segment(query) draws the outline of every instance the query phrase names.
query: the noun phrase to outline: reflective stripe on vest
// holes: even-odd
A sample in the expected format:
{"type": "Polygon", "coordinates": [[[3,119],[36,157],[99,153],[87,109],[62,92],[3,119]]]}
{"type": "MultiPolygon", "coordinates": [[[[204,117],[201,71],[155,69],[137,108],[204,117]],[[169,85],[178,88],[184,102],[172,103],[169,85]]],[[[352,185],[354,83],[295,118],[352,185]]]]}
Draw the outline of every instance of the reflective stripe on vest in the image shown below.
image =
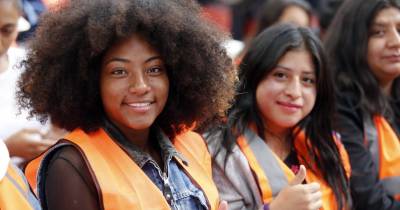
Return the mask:
{"type": "Polygon", "coordinates": [[[23,179],[23,175],[19,172],[17,168],[11,164],[10,164],[8,168],[6,176],[0,181],[0,210],[41,210],[40,206],[38,202],[31,192],[27,182],[23,179]]]}
{"type": "Polygon", "coordinates": [[[367,143],[368,148],[373,158],[375,164],[379,173],[379,177],[385,189],[388,194],[394,196],[398,200],[400,200],[400,140],[395,132],[385,118],[381,116],[374,116],[373,119],[366,117],[364,120],[364,126],[365,136],[367,143]]]}
{"type": "Polygon", "coordinates": [[[260,187],[263,200],[264,203],[269,203],[273,197],[275,197],[284,187],[288,185],[288,180],[294,179],[294,173],[285,173],[282,169],[285,169],[278,160],[275,155],[269,147],[261,138],[249,129],[245,129],[244,136],[238,138],[238,143],[243,152],[247,159],[251,168],[256,172],[257,179],[260,187]],[[274,180],[271,182],[268,180],[274,180]]]}
{"type": "MultiPolygon", "coordinates": [[[[255,175],[257,181],[261,192],[260,192],[264,203],[269,203],[295,176],[291,169],[279,158],[275,154],[261,138],[250,129],[246,129],[244,135],[240,136],[237,140],[239,147],[247,159],[251,169],[255,175]]],[[[320,184],[322,193],[323,207],[324,210],[337,210],[336,202],[333,191],[325,181],[321,177],[314,174],[311,170],[307,170],[306,180],[308,183],[317,182],[320,184]]],[[[307,151],[304,134],[302,132],[295,140],[295,147],[300,163],[306,166],[300,156],[307,156],[307,151]]],[[[339,152],[341,153],[341,157],[348,176],[350,175],[350,167],[347,154],[342,145],[338,145],[339,152]]],[[[307,161],[312,165],[309,159],[304,160],[307,161]]]]}
{"type": "MultiPolygon", "coordinates": [[[[170,208],[162,193],[135,162],[113,141],[103,129],[99,129],[98,131],[88,134],[81,130],[77,129],[64,138],[69,140],[72,145],[80,151],[92,173],[92,177],[96,185],[100,201],[103,205],[103,210],[148,209],[170,210],[170,208]]],[[[218,192],[212,180],[211,165],[211,158],[209,154],[204,141],[199,135],[192,132],[187,132],[175,138],[173,142],[177,150],[182,153],[188,161],[188,167],[178,159],[179,163],[195,184],[201,188],[207,199],[212,210],[215,210],[218,206],[219,201],[218,192]]],[[[37,162],[42,160],[43,156],[28,164],[26,173],[33,174],[32,171],[37,171],[37,162]]],[[[29,178],[30,184],[35,184],[35,179],[29,178]]]]}

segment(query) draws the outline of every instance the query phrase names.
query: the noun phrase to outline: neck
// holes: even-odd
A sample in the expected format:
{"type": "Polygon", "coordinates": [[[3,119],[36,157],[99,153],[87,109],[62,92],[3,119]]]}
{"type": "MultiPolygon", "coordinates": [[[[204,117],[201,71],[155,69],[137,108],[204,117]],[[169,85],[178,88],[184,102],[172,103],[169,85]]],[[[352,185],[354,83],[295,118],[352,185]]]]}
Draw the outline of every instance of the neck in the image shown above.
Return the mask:
{"type": "Polygon", "coordinates": [[[142,130],[135,130],[128,128],[120,128],[120,129],[127,139],[129,141],[133,144],[138,147],[144,151],[147,151],[151,145],[149,139],[149,134],[150,128],[149,128],[142,130]]]}
{"type": "Polygon", "coordinates": [[[150,130],[150,128],[149,128],[142,130],[135,130],[128,128],[124,129],[121,129],[121,130],[125,136],[130,142],[138,147],[144,152],[150,155],[157,163],[160,167],[160,168],[164,168],[163,162],[162,161],[161,154],[159,150],[154,144],[151,140],[149,136],[150,130]]]}
{"type": "Polygon", "coordinates": [[[290,139],[290,132],[289,128],[284,130],[276,131],[266,130],[264,133],[264,140],[276,155],[282,160],[286,159],[290,152],[292,147],[290,139]]]}
{"type": "Polygon", "coordinates": [[[0,73],[1,73],[5,72],[8,68],[9,64],[9,61],[7,53],[4,53],[4,54],[0,56],[0,73]]]}
{"type": "Polygon", "coordinates": [[[393,84],[393,80],[392,80],[388,82],[382,82],[380,83],[380,87],[384,94],[384,95],[389,96],[391,95],[392,86],[393,84]]]}

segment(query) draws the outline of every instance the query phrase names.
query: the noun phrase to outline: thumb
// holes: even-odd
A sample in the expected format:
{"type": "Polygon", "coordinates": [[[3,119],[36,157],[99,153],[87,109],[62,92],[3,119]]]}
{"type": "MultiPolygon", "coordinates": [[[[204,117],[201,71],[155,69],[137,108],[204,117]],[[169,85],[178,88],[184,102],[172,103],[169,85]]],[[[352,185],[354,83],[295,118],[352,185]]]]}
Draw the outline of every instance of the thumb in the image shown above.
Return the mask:
{"type": "Polygon", "coordinates": [[[218,210],[228,210],[228,203],[226,201],[222,200],[219,205],[218,210]]]}
{"type": "Polygon", "coordinates": [[[290,186],[299,185],[297,184],[302,184],[302,183],[306,177],[306,169],[304,165],[300,165],[299,171],[298,172],[295,177],[289,184],[290,186]]]}

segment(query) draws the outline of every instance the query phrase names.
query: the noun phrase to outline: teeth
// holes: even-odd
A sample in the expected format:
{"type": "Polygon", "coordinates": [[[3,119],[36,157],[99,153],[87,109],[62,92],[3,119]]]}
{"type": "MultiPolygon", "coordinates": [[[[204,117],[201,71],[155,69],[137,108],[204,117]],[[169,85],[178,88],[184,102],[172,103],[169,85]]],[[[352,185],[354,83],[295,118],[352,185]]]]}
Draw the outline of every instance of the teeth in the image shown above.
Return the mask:
{"type": "Polygon", "coordinates": [[[150,105],[152,103],[146,102],[148,103],[134,103],[128,104],[129,106],[136,107],[145,107],[150,105]]]}

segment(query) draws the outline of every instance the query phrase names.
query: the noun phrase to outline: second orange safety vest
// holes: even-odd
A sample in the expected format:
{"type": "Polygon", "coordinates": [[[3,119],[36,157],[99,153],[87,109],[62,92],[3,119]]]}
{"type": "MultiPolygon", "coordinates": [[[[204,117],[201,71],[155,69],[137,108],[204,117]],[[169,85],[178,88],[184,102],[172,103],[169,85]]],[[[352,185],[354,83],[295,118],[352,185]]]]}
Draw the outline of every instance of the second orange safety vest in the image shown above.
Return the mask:
{"type": "MultiPolygon", "coordinates": [[[[270,203],[275,196],[294,179],[295,175],[291,169],[277,156],[261,138],[250,129],[249,128],[245,130],[243,135],[238,138],[237,143],[248,161],[250,167],[253,172],[258,183],[262,199],[264,203],[270,203]]],[[[310,170],[307,170],[306,181],[307,183],[318,182],[321,188],[323,205],[323,210],[337,210],[337,205],[333,191],[321,176],[319,176],[310,170]]],[[[299,132],[301,133],[296,137],[294,145],[297,153],[300,164],[305,165],[304,161],[311,163],[310,159],[307,154],[306,140],[303,132],[299,132]],[[306,161],[299,157],[306,157],[306,161]]],[[[348,178],[350,175],[350,167],[348,155],[344,148],[341,144],[337,144],[348,178]]]]}
{"type": "MultiPolygon", "coordinates": [[[[64,138],[79,150],[93,173],[92,177],[95,182],[101,202],[104,210],[125,210],[129,209],[142,210],[169,210],[170,207],[159,188],[154,184],[142,170],[109,136],[103,129],[88,134],[78,128],[64,138]]],[[[178,159],[176,159],[195,184],[201,188],[205,195],[212,210],[217,210],[219,203],[218,191],[212,179],[211,166],[211,159],[204,141],[198,134],[188,131],[176,137],[173,141],[174,145],[178,151],[182,153],[187,160],[188,164],[184,164],[178,159]]],[[[42,156],[28,164],[25,172],[31,185],[36,187],[36,176],[32,176],[38,169],[42,156]]]]}
{"type": "Polygon", "coordinates": [[[8,167],[6,175],[0,181],[0,210],[37,210],[41,209],[36,199],[30,191],[28,183],[23,179],[23,175],[15,166],[10,163],[8,167]]]}
{"type": "Polygon", "coordinates": [[[385,119],[384,117],[377,115],[372,118],[372,120],[366,120],[364,123],[365,136],[366,144],[374,160],[376,166],[379,173],[379,178],[383,185],[387,193],[395,198],[400,201],[400,139],[390,125],[385,119]]]}

